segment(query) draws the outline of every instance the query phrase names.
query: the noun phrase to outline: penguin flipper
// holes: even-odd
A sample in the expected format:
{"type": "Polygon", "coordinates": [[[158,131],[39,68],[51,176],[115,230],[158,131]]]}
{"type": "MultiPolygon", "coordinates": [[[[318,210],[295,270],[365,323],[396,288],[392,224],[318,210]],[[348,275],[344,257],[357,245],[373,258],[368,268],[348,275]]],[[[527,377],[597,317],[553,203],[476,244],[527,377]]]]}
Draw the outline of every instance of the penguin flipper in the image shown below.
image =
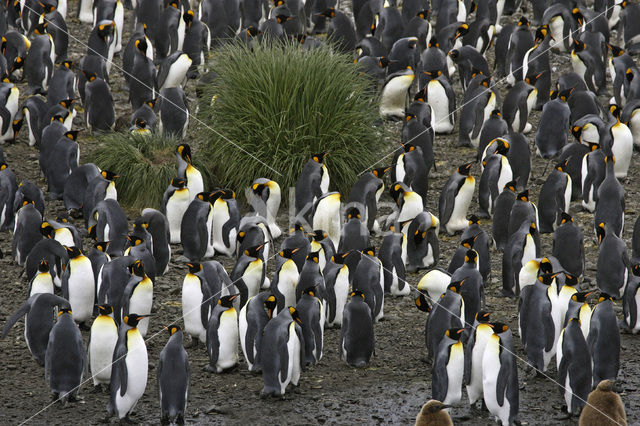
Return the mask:
{"type": "MultiPolygon", "coordinates": [[[[446,368],[446,362],[442,362],[442,360],[437,359],[434,361],[434,365],[432,375],[432,398],[440,401],[444,400],[447,394],[448,388],[448,376],[446,368]]],[[[447,353],[448,356],[448,350],[447,353]]]]}
{"type": "MultiPolygon", "coordinates": [[[[280,381],[283,382],[287,379],[288,373],[288,364],[289,362],[288,347],[287,343],[289,339],[289,328],[287,327],[285,339],[279,339],[278,346],[279,357],[280,363],[280,381]]],[[[304,342],[300,345],[304,347],[304,342]]],[[[300,360],[304,360],[303,356],[300,360]]]]}
{"type": "MultiPolygon", "coordinates": [[[[630,297],[627,298],[627,302],[622,305],[628,310],[628,314],[630,318],[629,324],[628,325],[630,329],[634,328],[637,322],[638,318],[637,314],[638,312],[638,307],[636,303],[635,292],[631,292],[630,297]]],[[[623,316],[626,318],[626,314],[623,316]]],[[[4,333],[3,336],[4,338],[4,333]]]]}
{"type": "Polygon", "coordinates": [[[15,323],[29,312],[31,308],[33,302],[38,295],[34,295],[27,300],[7,321],[4,326],[0,338],[4,339],[8,333],[15,323]]]}
{"type": "Polygon", "coordinates": [[[545,311],[548,311],[542,313],[542,324],[545,331],[546,329],[546,339],[545,350],[548,352],[552,350],[554,345],[555,335],[555,326],[553,320],[551,316],[551,307],[549,304],[549,308],[545,311]]]}
{"type": "Polygon", "coordinates": [[[520,118],[519,127],[518,129],[514,129],[516,132],[521,133],[523,132],[525,127],[527,123],[528,115],[528,109],[526,99],[524,101],[520,101],[518,104],[518,113],[520,118]]]}
{"type": "Polygon", "coordinates": [[[473,330],[465,347],[464,360],[463,384],[468,385],[470,384],[471,380],[472,359],[474,344],[475,346],[475,330],[473,330]]]}
{"type": "Polygon", "coordinates": [[[11,122],[11,114],[9,111],[6,107],[2,107],[1,109],[0,107],[0,117],[2,120],[2,133],[0,134],[4,135],[7,131],[11,122]]]}
{"type": "Polygon", "coordinates": [[[299,324],[295,324],[295,331],[298,338],[300,342],[300,353],[299,351],[300,356],[299,357],[301,365],[301,369],[302,371],[306,370],[306,362],[304,362],[306,354],[305,353],[305,341],[301,326],[299,324]]]}
{"type": "MultiPolygon", "coordinates": [[[[504,401],[506,386],[510,379],[509,375],[509,371],[503,363],[503,360],[501,359],[501,364],[497,379],[496,388],[496,397],[497,401],[500,406],[504,405],[504,401]]],[[[502,342],[500,342],[500,345],[503,346],[502,342]]],[[[500,358],[503,358],[502,355],[500,358]]]]}
{"type": "Polygon", "coordinates": [[[455,197],[464,180],[463,178],[460,183],[456,184],[452,183],[448,184],[443,190],[443,194],[441,195],[439,208],[440,212],[440,217],[441,229],[444,229],[445,225],[448,223],[453,211],[455,203],[455,197]]]}
{"type": "MultiPolygon", "coordinates": [[[[558,383],[560,383],[563,387],[566,382],[566,377],[568,373],[568,362],[566,356],[563,356],[558,367],[558,383]]],[[[562,387],[560,389],[562,393],[564,390],[562,387]]]]}
{"type": "Polygon", "coordinates": [[[217,312],[215,310],[212,314],[208,324],[207,335],[207,350],[211,366],[215,366],[218,360],[219,356],[219,349],[220,343],[218,335],[218,328],[220,324],[220,318],[223,311],[224,310],[218,309],[217,312]]]}
{"type": "Polygon", "coordinates": [[[201,304],[201,320],[202,324],[205,329],[207,328],[211,311],[211,302],[212,296],[208,286],[204,285],[206,286],[202,286],[203,300],[201,304]]]}

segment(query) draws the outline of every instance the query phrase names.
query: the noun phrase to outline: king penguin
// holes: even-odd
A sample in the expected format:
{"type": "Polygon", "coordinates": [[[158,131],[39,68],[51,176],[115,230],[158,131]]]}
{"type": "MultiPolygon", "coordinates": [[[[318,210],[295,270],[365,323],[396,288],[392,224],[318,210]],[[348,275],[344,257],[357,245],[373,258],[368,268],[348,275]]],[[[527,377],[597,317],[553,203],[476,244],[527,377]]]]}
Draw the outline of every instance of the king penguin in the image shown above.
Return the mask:
{"type": "Polygon", "coordinates": [[[584,406],[591,386],[592,375],[591,377],[591,361],[586,341],[581,330],[581,325],[579,319],[573,317],[562,331],[558,340],[556,359],[558,374],[558,382],[566,404],[568,413],[577,415],[584,406]]]}
{"type": "Polygon", "coordinates": [[[460,165],[446,183],[441,193],[439,201],[439,217],[441,229],[446,231],[449,235],[454,235],[455,233],[464,229],[468,226],[467,213],[475,187],[475,178],[469,174],[473,162],[460,165]]]}
{"type": "Polygon", "coordinates": [[[432,371],[432,398],[440,400],[445,404],[455,404],[461,401],[462,395],[462,390],[464,366],[464,351],[461,339],[464,328],[453,328],[445,330],[443,337],[435,351],[435,356],[432,371]]]}
{"type": "Polygon", "coordinates": [[[238,314],[232,303],[239,296],[235,294],[222,297],[218,300],[218,304],[212,309],[207,328],[207,351],[209,358],[209,363],[205,368],[206,371],[218,373],[229,371],[237,366],[238,362],[238,353],[237,349],[239,337],[238,322],[238,314]]]}
{"type": "Polygon", "coordinates": [[[161,409],[161,418],[163,422],[174,422],[179,425],[184,422],[184,414],[186,410],[188,396],[190,377],[190,369],[188,355],[183,346],[183,335],[179,326],[175,325],[167,327],[170,335],[169,340],[161,352],[157,368],[157,379],[161,409]]]}
{"type": "Polygon", "coordinates": [[[54,398],[60,400],[64,405],[69,401],[76,401],[78,390],[81,385],[83,375],[87,366],[87,355],[79,328],[74,322],[72,312],[69,308],[62,308],[58,314],[58,320],[51,330],[45,356],[45,376],[54,398]]]}
{"type": "Polygon", "coordinates": [[[507,325],[500,323],[491,323],[493,332],[487,341],[482,359],[482,375],[484,400],[491,415],[499,419],[502,425],[518,424],[517,419],[519,408],[519,391],[517,366],[512,331],[507,325]]]}

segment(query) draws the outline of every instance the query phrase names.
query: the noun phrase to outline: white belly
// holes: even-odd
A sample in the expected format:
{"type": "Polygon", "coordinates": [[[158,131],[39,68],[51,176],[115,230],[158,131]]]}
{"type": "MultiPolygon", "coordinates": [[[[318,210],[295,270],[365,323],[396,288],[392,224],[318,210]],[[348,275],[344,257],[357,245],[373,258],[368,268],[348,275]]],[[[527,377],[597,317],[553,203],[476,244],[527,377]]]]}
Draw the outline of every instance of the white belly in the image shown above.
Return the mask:
{"type": "Polygon", "coordinates": [[[248,296],[249,298],[257,295],[260,290],[262,283],[262,271],[263,265],[262,261],[254,261],[247,267],[242,277],[245,284],[246,284],[248,291],[248,296]]]}
{"type": "Polygon", "coordinates": [[[613,126],[611,130],[613,137],[612,151],[616,161],[614,165],[615,175],[617,179],[626,178],[633,152],[633,136],[628,127],[625,124],[621,123],[613,126]]]}
{"type": "Polygon", "coordinates": [[[487,327],[483,326],[480,330],[476,330],[476,338],[472,353],[470,382],[466,387],[470,404],[474,403],[478,400],[483,397],[483,367],[482,367],[484,352],[488,339],[493,332],[487,327]]]}
{"type": "Polygon", "coordinates": [[[73,314],[75,322],[85,322],[90,320],[92,315],[95,295],[95,286],[93,273],[90,261],[86,257],[81,263],[74,265],[68,280],[69,300],[73,314]]]}
{"type": "MultiPolygon", "coordinates": [[[[464,366],[464,354],[462,350],[456,351],[452,349],[448,364],[446,367],[448,379],[448,387],[446,396],[443,402],[445,404],[454,404],[460,401],[462,397],[462,389],[464,366]]],[[[460,344],[459,342],[454,345],[460,344]]]]}
{"type": "Polygon", "coordinates": [[[161,88],[161,89],[177,87],[181,86],[186,76],[186,74],[192,62],[186,54],[182,54],[171,66],[168,75],[161,88]]]}
{"type": "Polygon", "coordinates": [[[433,80],[428,83],[427,90],[427,97],[429,105],[433,108],[433,119],[435,123],[434,130],[437,133],[450,133],[453,129],[454,125],[453,120],[453,116],[450,116],[449,109],[449,100],[443,86],[437,80],[433,80]]]}
{"type": "Polygon", "coordinates": [[[110,383],[112,360],[113,362],[113,353],[117,342],[118,336],[117,328],[115,323],[100,319],[91,327],[91,337],[88,349],[89,354],[90,370],[93,377],[94,385],[110,383]]]}
{"type": "MultiPolygon", "coordinates": [[[[151,314],[153,295],[153,289],[152,285],[138,285],[134,291],[130,299],[129,308],[129,313],[136,313],[140,315],[147,315],[151,314]]],[[[140,320],[137,326],[142,336],[146,336],[149,323],[149,317],[140,320]]]]}
{"type": "Polygon", "coordinates": [[[190,192],[186,189],[183,196],[182,194],[176,196],[175,194],[167,201],[166,212],[167,219],[169,223],[170,233],[170,242],[173,244],[179,244],[181,241],[181,227],[182,219],[190,203],[190,192]]]}
{"type": "Polygon", "coordinates": [[[117,391],[115,402],[119,417],[123,418],[134,408],[139,399],[144,393],[146,387],[148,371],[148,356],[145,344],[141,337],[134,348],[129,347],[129,351],[125,357],[125,362],[127,366],[127,387],[125,395],[121,396],[120,388],[117,391]]]}
{"type": "Polygon", "coordinates": [[[238,362],[238,354],[237,347],[239,335],[237,315],[236,310],[232,308],[222,313],[220,320],[220,324],[218,328],[219,352],[218,360],[216,366],[219,371],[234,367],[238,362]]]}
{"type": "Polygon", "coordinates": [[[334,289],[336,301],[335,310],[336,308],[335,316],[333,322],[327,322],[327,325],[341,325],[342,323],[344,308],[347,302],[349,289],[348,273],[348,269],[345,265],[341,270],[336,278],[334,285],[334,289]]]}
{"type": "Polygon", "coordinates": [[[475,186],[475,179],[472,177],[468,177],[466,182],[463,184],[455,198],[455,204],[450,218],[445,227],[448,233],[452,235],[457,231],[463,230],[469,225],[466,217],[473,194],[475,186]]]}
{"type": "Polygon", "coordinates": [[[299,279],[299,274],[296,265],[292,262],[284,265],[281,269],[277,286],[278,290],[284,297],[285,302],[284,306],[287,307],[291,306],[295,307],[296,303],[296,289],[299,279]]]}
{"type": "Polygon", "coordinates": [[[502,407],[497,403],[497,383],[500,365],[499,352],[497,347],[498,343],[498,338],[490,338],[496,342],[492,341],[485,349],[485,353],[483,357],[483,394],[485,403],[490,413],[501,420],[503,425],[508,423],[510,407],[508,401],[505,395],[502,407]]]}
{"type": "Polygon", "coordinates": [[[236,237],[237,229],[231,229],[228,236],[229,246],[225,245],[223,238],[223,226],[229,221],[230,217],[227,203],[220,200],[215,200],[213,212],[213,227],[212,231],[213,239],[213,246],[215,251],[231,257],[234,254],[236,246],[236,237]]]}
{"type": "Polygon", "coordinates": [[[196,278],[185,278],[182,289],[182,308],[185,332],[194,338],[198,338],[202,343],[206,343],[206,329],[202,322],[201,309],[203,298],[201,287],[196,278]]]}
{"type": "Polygon", "coordinates": [[[295,331],[295,323],[292,322],[289,327],[289,339],[287,343],[289,365],[288,363],[288,373],[284,382],[280,380],[280,375],[278,376],[281,384],[281,394],[284,395],[287,385],[291,382],[292,384],[297,386],[299,380],[301,369],[301,364],[300,353],[301,343],[295,331]]]}
{"type": "Polygon", "coordinates": [[[251,347],[247,348],[246,345],[246,336],[248,328],[248,323],[246,317],[247,306],[248,308],[251,299],[241,310],[239,316],[238,325],[239,337],[242,350],[246,361],[248,366],[248,370],[251,371],[253,367],[253,363],[249,361],[247,354],[248,354],[247,350],[251,351],[255,359],[256,352],[255,350],[255,346],[252,342],[251,347]]]}

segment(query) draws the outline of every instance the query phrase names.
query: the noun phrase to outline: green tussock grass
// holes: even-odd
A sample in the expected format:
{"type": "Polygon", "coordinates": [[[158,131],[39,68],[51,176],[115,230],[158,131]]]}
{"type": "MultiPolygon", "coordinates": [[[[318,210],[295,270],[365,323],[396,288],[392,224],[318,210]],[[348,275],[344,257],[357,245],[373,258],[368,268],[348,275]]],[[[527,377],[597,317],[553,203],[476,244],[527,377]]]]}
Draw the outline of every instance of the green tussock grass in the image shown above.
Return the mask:
{"type": "Polygon", "coordinates": [[[331,151],[325,161],[331,178],[331,188],[346,194],[360,172],[367,169],[380,158],[385,136],[383,126],[379,124],[378,104],[371,92],[369,78],[360,74],[350,57],[332,52],[326,47],[311,51],[303,51],[298,44],[257,45],[252,48],[237,44],[223,45],[215,54],[211,68],[218,76],[202,89],[199,118],[222,135],[205,128],[200,133],[205,156],[212,163],[217,179],[239,192],[256,178],[265,177],[276,180],[284,191],[289,187],[293,187],[303,166],[313,154],[331,151]]]}
{"type": "MultiPolygon", "coordinates": [[[[180,142],[176,139],[160,135],[151,135],[147,136],[125,133],[112,133],[101,137],[96,147],[92,152],[90,160],[103,170],[109,170],[121,176],[116,181],[116,188],[118,192],[118,201],[124,206],[134,209],[140,209],[148,207],[161,208],[163,194],[172,179],[177,176],[177,164],[174,152],[175,148],[180,142]]],[[[196,152],[193,164],[203,173],[203,178],[207,180],[207,172],[198,161],[196,152]]]]}

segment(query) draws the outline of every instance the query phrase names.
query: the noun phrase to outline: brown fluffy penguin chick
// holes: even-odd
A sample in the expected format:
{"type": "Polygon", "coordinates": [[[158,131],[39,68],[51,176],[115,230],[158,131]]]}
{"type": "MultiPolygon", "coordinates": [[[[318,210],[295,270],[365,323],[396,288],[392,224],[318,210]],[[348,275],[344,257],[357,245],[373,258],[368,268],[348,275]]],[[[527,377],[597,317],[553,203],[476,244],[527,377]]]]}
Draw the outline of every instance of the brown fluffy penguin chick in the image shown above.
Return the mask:
{"type": "Polygon", "coordinates": [[[415,426],[454,426],[451,418],[445,409],[451,407],[436,400],[431,400],[424,404],[416,419],[415,426]]]}
{"type": "Polygon", "coordinates": [[[579,419],[579,426],[592,426],[627,425],[624,405],[619,395],[613,391],[613,381],[609,380],[603,380],[598,385],[588,396],[587,403],[583,409],[579,419]]]}

